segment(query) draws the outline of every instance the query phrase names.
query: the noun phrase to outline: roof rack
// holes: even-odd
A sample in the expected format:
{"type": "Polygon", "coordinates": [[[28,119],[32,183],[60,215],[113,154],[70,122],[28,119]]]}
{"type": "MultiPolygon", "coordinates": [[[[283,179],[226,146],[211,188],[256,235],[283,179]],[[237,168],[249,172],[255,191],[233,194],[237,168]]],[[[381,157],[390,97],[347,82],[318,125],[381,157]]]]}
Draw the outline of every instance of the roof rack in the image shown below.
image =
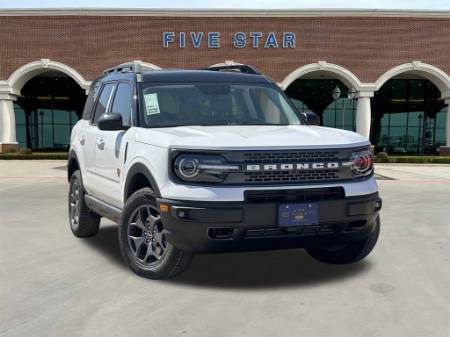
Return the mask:
{"type": "Polygon", "coordinates": [[[204,70],[217,71],[242,72],[241,73],[258,75],[262,75],[258,70],[253,67],[249,65],[237,63],[235,63],[232,61],[226,61],[223,63],[221,63],[213,65],[207,68],[204,68],[204,70]]]}
{"type": "Polygon", "coordinates": [[[131,62],[123,63],[117,66],[106,69],[103,73],[108,74],[116,72],[126,73],[128,72],[141,73],[143,69],[144,70],[155,70],[155,67],[152,65],[144,63],[141,61],[135,61],[131,62]]]}

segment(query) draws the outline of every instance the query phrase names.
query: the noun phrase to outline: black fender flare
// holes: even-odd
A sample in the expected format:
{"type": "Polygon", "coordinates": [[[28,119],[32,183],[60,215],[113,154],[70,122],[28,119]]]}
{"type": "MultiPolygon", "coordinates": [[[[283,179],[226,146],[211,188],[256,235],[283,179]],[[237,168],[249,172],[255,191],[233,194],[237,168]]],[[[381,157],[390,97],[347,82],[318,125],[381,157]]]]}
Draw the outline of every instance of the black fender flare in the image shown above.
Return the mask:
{"type": "Polygon", "coordinates": [[[141,174],[146,177],[150,184],[153,191],[156,194],[157,198],[161,196],[159,188],[153,176],[146,166],[143,164],[138,162],[138,163],[133,164],[128,171],[124,186],[123,199],[125,201],[126,201],[129,189],[134,177],[138,174],[141,174]]]}
{"type": "Polygon", "coordinates": [[[70,180],[72,171],[71,173],[71,164],[74,160],[76,163],[78,168],[80,168],[79,161],[76,154],[75,150],[72,149],[69,153],[68,157],[67,166],[67,177],[69,182],[70,180]]]}

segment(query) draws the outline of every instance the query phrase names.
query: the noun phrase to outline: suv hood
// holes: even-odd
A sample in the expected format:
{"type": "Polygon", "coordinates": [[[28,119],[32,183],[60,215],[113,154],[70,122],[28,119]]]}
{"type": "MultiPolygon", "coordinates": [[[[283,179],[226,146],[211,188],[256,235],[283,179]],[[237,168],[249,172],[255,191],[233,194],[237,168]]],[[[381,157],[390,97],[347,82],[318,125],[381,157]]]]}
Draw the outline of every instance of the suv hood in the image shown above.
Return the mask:
{"type": "Polygon", "coordinates": [[[186,149],[259,149],[292,148],[325,148],[365,146],[370,144],[367,139],[356,133],[339,129],[315,126],[297,125],[290,125],[286,126],[186,126],[165,128],[139,129],[136,134],[136,141],[156,146],[186,149]]]}

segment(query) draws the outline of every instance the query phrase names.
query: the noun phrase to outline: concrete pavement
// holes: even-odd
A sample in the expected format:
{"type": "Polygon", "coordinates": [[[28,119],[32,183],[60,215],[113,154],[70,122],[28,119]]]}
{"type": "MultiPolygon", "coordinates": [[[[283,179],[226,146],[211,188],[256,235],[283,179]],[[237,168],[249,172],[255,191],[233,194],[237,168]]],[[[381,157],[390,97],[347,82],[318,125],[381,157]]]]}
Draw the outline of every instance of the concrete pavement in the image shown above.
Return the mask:
{"type": "Polygon", "coordinates": [[[328,266],[315,261],[302,250],[294,250],[216,255],[197,255],[187,273],[169,281],[153,281],[137,277],[122,263],[118,248],[116,226],[104,219],[98,236],[88,239],[77,239],[71,233],[68,225],[66,201],[68,184],[65,179],[64,162],[52,161],[0,161],[0,336],[84,336],[89,337],[138,336],[232,336],[283,337],[304,336],[449,337],[450,328],[450,166],[378,165],[377,172],[384,177],[378,181],[384,202],[381,237],[373,253],[364,261],[350,266],[328,266]]]}

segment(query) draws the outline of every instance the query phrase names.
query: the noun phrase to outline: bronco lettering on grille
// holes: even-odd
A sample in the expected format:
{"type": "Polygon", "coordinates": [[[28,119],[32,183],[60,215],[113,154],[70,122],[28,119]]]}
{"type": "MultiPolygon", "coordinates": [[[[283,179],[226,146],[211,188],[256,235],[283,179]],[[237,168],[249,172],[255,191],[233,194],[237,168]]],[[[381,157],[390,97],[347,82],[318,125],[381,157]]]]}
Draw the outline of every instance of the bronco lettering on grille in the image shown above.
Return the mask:
{"type": "Polygon", "coordinates": [[[263,171],[286,171],[305,170],[309,170],[332,169],[337,169],[341,166],[339,162],[329,162],[325,163],[321,162],[317,162],[313,163],[297,163],[275,164],[252,164],[246,165],[246,171],[254,172],[263,171]]]}

